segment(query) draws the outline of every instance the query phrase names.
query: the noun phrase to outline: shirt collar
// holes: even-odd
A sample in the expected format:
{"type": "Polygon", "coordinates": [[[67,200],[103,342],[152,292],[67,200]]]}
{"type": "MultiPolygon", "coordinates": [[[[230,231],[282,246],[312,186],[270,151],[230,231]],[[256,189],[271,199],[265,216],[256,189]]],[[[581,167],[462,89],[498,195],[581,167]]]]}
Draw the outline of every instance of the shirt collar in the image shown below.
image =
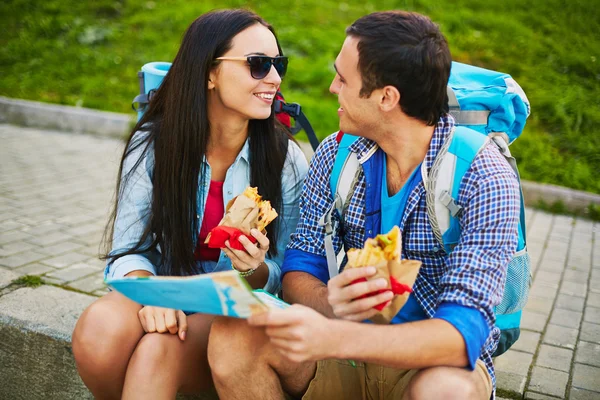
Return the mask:
{"type": "MultiPolygon", "coordinates": [[[[430,143],[429,148],[424,160],[427,171],[430,169],[434,161],[444,142],[454,127],[455,123],[454,118],[448,114],[441,117],[436,126],[430,143]]],[[[349,148],[349,150],[357,155],[358,160],[362,163],[378,150],[379,146],[374,141],[360,136],[349,148]]]]}

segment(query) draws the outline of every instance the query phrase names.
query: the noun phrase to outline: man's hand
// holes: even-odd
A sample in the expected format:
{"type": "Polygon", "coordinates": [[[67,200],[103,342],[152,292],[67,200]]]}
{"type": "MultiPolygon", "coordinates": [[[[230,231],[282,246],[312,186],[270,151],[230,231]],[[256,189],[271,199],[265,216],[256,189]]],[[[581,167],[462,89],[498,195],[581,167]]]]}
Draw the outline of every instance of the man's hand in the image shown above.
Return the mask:
{"type": "Polygon", "coordinates": [[[251,326],[263,326],[272,343],[279,352],[293,362],[299,363],[309,361],[314,361],[334,357],[336,347],[341,343],[334,329],[335,320],[328,319],[313,309],[297,304],[286,309],[280,310],[271,310],[267,312],[252,316],[247,320],[251,326]]]}
{"type": "Polygon", "coordinates": [[[372,277],[376,272],[375,267],[362,267],[346,269],[328,282],[328,300],[336,317],[347,320],[354,321],[362,321],[370,318],[377,314],[379,310],[373,309],[376,305],[390,301],[393,297],[393,291],[388,291],[369,297],[358,299],[362,296],[386,288],[387,284],[386,280],[382,278],[370,281],[354,283],[351,283],[358,279],[372,277]]]}
{"type": "Polygon", "coordinates": [[[182,341],[185,340],[186,334],[188,327],[187,322],[187,318],[184,312],[176,310],[159,307],[145,306],[138,313],[139,318],[143,328],[146,333],[154,333],[152,332],[177,334],[182,341]]]}

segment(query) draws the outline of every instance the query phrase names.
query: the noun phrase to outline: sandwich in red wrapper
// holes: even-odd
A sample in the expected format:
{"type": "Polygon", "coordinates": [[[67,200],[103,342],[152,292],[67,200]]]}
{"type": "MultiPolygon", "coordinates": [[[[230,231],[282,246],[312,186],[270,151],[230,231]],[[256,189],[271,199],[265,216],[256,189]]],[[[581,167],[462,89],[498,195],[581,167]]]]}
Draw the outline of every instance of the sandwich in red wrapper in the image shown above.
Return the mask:
{"type": "Polygon", "coordinates": [[[268,200],[262,200],[256,187],[247,187],[243,193],[230,201],[227,205],[225,214],[223,218],[219,223],[217,227],[213,228],[208,235],[205,242],[211,248],[224,248],[228,239],[231,247],[238,250],[246,250],[239,241],[240,236],[246,236],[252,243],[256,243],[256,239],[249,233],[252,228],[264,233],[266,226],[278,216],[277,212],[272,208],[268,200]]]}
{"type": "MultiPolygon", "coordinates": [[[[420,268],[422,262],[411,260],[401,260],[402,241],[399,228],[395,226],[389,233],[378,235],[374,238],[366,240],[363,249],[350,249],[347,254],[348,258],[347,268],[354,268],[372,266],[376,268],[376,274],[368,278],[368,280],[383,278],[389,283],[386,289],[364,295],[364,297],[375,295],[390,289],[395,295],[390,302],[379,304],[375,308],[380,312],[370,319],[377,324],[388,324],[404,305],[408,299],[420,268]]],[[[366,277],[352,282],[355,283],[367,280],[366,277]]]]}

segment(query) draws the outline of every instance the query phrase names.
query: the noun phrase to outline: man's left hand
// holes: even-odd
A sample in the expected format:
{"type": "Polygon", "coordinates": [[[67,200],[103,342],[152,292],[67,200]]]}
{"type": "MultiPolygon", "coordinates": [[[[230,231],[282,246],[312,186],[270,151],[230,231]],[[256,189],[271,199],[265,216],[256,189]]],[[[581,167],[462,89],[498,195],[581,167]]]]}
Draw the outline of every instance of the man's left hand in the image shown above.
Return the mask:
{"type": "Polygon", "coordinates": [[[313,309],[301,305],[295,304],[286,309],[269,311],[264,313],[252,316],[248,320],[249,324],[255,326],[263,326],[272,343],[278,351],[290,360],[297,363],[308,361],[315,361],[333,357],[336,347],[340,342],[339,337],[334,330],[335,321],[327,318],[313,309]]]}

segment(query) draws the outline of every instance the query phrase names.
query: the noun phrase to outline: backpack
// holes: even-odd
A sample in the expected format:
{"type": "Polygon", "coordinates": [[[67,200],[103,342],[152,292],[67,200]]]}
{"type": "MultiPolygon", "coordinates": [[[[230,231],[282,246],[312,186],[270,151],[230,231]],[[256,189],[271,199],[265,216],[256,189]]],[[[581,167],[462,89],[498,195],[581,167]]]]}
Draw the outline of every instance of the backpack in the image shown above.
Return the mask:
{"type": "MultiPolygon", "coordinates": [[[[171,63],[167,62],[151,62],[142,66],[141,71],[138,71],[139,93],[132,101],[132,109],[138,113],[138,122],[146,110],[149,103],[164,78],[170,69],[171,63]]],[[[274,110],[279,121],[290,130],[293,135],[302,130],[306,132],[308,139],[314,151],[318,147],[319,141],[310,123],[298,103],[286,103],[281,93],[278,91],[274,103],[274,110]],[[290,117],[294,119],[296,125],[292,125],[290,117]]]]}
{"type": "MultiPolygon", "coordinates": [[[[460,239],[459,219],[463,209],[454,201],[458,196],[461,181],[479,152],[491,141],[497,146],[519,178],[517,166],[508,146],[520,136],[530,112],[529,101],[520,86],[509,75],[464,64],[453,62],[447,90],[448,94],[450,111],[456,122],[456,126],[443,145],[434,162],[425,184],[427,211],[431,227],[435,237],[449,255],[460,239]]],[[[508,267],[503,300],[495,307],[496,325],[501,331],[500,341],[493,357],[501,355],[519,338],[521,313],[527,301],[530,286],[532,281],[529,256],[527,252],[523,195],[521,189],[521,208],[517,247],[508,267]]],[[[330,278],[340,273],[332,241],[333,227],[331,217],[334,210],[338,213],[341,223],[359,177],[360,165],[355,154],[349,151],[349,147],[358,137],[340,132],[336,138],[339,144],[330,180],[333,205],[320,219],[319,225],[325,227],[325,246],[330,278]]]]}

